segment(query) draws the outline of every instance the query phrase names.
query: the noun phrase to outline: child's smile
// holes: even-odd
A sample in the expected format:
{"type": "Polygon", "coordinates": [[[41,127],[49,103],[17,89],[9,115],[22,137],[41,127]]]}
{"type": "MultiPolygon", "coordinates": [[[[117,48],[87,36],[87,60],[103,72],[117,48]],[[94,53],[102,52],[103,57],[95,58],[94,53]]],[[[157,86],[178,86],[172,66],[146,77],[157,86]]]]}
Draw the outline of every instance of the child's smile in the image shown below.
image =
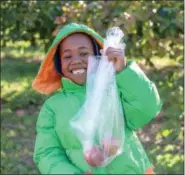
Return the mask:
{"type": "Polygon", "coordinates": [[[74,69],[76,70],[72,70],[72,73],[75,75],[80,75],[85,73],[87,71],[84,69],[74,69]]]}
{"type": "Polygon", "coordinates": [[[81,85],[85,83],[86,82],[87,70],[88,62],[88,58],[89,56],[94,54],[93,51],[93,46],[90,39],[85,35],[80,33],[76,33],[69,36],[65,39],[64,39],[60,45],[60,54],[62,58],[62,71],[65,77],[68,78],[74,82],[81,85]]]}
{"type": "Polygon", "coordinates": [[[79,60],[75,60],[70,63],[72,64],[69,64],[69,70],[72,74],[77,75],[81,75],[87,72],[87,62],[83,62],[83,60],[77,59],[79,60]]]}

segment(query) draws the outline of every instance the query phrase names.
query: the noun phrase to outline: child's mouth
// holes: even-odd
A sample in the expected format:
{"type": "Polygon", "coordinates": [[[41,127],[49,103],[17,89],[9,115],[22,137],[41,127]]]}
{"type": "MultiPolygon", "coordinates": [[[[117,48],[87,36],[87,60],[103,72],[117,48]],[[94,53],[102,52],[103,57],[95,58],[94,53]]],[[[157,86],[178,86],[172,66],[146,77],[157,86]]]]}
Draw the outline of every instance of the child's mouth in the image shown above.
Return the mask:
{"type": "Polygon", "coordinates": [[[72,70],[72,74],[76,75],[80,75],[85,73],[86,71],[86,69],[85,69],[81,68],[83,69],[78,69],[72,70]]]}

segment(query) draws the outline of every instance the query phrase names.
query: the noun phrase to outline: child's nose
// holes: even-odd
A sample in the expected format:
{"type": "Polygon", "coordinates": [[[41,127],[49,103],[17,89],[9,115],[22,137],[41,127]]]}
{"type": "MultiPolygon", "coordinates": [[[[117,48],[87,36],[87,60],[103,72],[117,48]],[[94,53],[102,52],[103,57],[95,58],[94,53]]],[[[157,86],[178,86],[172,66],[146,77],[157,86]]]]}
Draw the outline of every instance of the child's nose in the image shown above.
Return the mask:
{"type": "Polygon", "coordinates": [[[77,58],[78,59],[74,59],[71,64],[78,64],[82,63],[82,60],[77,58]]]}

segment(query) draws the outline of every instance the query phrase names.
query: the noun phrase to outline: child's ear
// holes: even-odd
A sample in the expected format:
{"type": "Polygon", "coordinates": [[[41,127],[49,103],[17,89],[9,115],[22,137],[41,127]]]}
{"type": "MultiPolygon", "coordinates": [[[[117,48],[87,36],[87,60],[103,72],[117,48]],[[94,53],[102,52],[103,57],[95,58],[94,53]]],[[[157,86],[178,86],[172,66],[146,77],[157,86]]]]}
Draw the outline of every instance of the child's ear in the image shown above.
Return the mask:
{"type": "Polygon", "coordinates": [[[100,49],[101,56],[103,53],[103,49],[100,49]]]}

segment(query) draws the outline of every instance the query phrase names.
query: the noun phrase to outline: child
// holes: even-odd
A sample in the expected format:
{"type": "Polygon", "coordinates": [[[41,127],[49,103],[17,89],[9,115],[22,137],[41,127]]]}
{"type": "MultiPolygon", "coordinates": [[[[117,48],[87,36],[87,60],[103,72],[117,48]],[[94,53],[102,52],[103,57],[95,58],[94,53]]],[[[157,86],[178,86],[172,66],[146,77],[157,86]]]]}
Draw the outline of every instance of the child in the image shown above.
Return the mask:
{"type": "Polygon", "coordinates": [[[84,25],[72,23],[63,27],[58,34],[49,50],[33,83],[33,88],[39,92],[45,94],[49,94],[55,90],[62,89],[57,94],[49,98],[44,104],[40,112],[37,123],[37,134],[34,153],[34,161],[42,174],[83,174],[87,173],[98,174],[146,174],[153,173],[151,165],[143,148],[134,131],[135,130],[142,127],[154,118],[160,110],[162,105],[161,101],[154,83],[150,81],[136,63],[135,61],[126,61],[122,49],[107,48],[106,53],[108,59],[114,61],[116,72],[116,79],[122,105],[126,122],[124,152],[113,160],[110,164],[105,167],[90,167],[84,159],[82,146],[70,126],[69,122],[81,107],[85,100],[85,86],[87,72],[88,60],[88,55],[100,55],[100,51],[103,47],[103,38],[93,30],[84,25]]]}

